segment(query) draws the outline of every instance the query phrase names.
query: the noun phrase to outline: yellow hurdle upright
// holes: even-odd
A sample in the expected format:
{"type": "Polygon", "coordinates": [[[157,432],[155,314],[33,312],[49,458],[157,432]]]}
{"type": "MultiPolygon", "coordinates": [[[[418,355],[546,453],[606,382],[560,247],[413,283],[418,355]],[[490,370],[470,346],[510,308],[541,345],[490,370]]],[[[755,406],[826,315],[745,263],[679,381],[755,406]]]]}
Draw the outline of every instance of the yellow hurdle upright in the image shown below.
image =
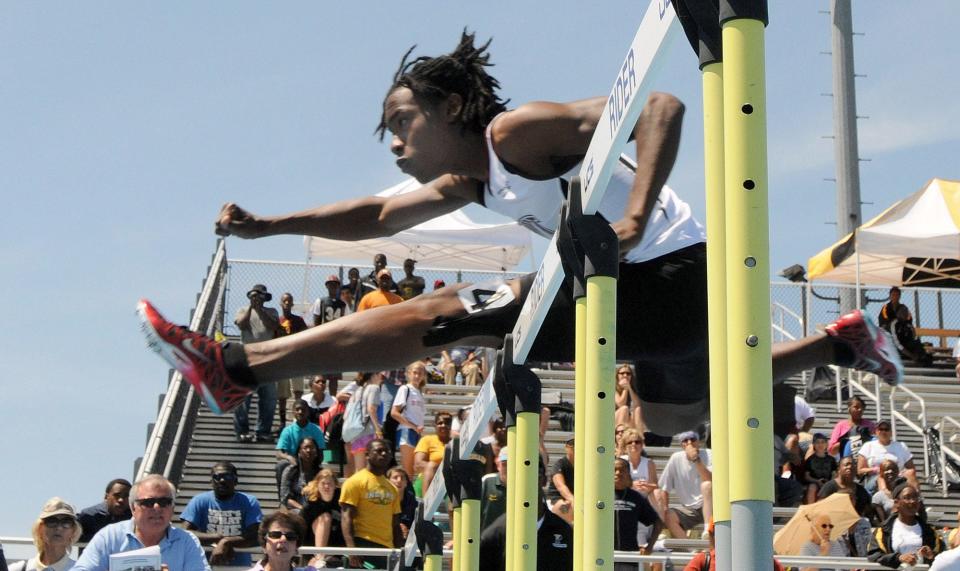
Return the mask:
{"type": "Polygon", "coordinates": [[[723,83],[726,211],[729,387],[730,487],[733,570],[770,568],[772,555],[773,450],[772,427],[772,384],[769,276],[768,201],[766,150],[766,113],[764,51],[764,22],[758,19],[736,17],[722,21],[724,79],[723,83]]]}
{"type": "MultiPolygon", "coordinates": [[[[586,414],[574,414],[574,433],[575,437],[574,446],[574,482],[573,565],[574,571],[584,571],[584,557],[584,506],[585,464],[581,459],[585,458],[586,426],[586,414]]],[[[575,403],[586,403],[587,377],[586,357],[587,347],[586,327],[587,323],[587,300],[584,292],[575,301],[576,332],[575,337],[575,403]]]]}

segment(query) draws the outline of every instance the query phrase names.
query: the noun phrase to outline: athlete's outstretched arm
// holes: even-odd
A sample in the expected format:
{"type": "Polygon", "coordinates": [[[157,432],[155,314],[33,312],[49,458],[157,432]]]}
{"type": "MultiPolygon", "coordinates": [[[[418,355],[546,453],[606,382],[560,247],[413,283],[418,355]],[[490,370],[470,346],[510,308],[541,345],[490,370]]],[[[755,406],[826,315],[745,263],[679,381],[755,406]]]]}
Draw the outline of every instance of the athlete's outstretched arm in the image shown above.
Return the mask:
{"type": "Polygon", "coordinates": [[[675,162],[679,146],[684,109],[683,103],[674,96],[664,93],[652,93],[639,117],[634,133],[636,148],[637,170],[628,203],[622,219],[611,224],[619,236],[621,254],[627,252],[639,243],[662,188],[666,183],[675,162]]]}
{"type": "Polygon", "coordinates": [[[399,195],[384,197],[373,196],[340,201],[320,207],[278,216],[258,216],[232,203],[228,203],[223,206],[215,222],[215,233],[225,236],[231,235],[250,239],[283,234],[307,235],[340,240],[357,240],[388,236],[462,207],[476,198],[477,181],[464,176],[444,175],[417,190],[399,195]]]}

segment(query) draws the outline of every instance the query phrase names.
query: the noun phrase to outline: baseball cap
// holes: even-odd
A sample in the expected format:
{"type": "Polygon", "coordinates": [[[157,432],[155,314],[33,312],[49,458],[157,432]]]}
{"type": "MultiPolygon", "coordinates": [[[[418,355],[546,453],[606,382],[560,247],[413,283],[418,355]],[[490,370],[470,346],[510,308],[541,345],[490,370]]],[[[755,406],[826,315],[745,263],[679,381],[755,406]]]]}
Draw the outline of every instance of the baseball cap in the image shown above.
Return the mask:
{"type": "Polygon", "coordinates": [[[338,284],[342,283],[341,282],[340,278],[336,275],[332,274],[331,275],[327,277],[325,283],[329,283],[334,282],[338,284]]]}
{"type": "Polygon", "coordinates": [[[503,446],[500,450],[498,457],[499,462],[504,462],[508,460],[508,450],[506,446],[503,446]]]}
{"type": "Polygon", "coordinates": [[[677,439],[681,442],[688,440],[694,440],[699,441],[699,435],[694,431],[686,431],[678,434],[677,439]]]}
{"type": "Polygon", "coordinates": [[[57,497],[53,497],[46,502],[43,507],[40,514],[39,519],[45,519],[53,516],[62,515],[67,515],[76,519],[76,514],[73,507],[61,498],[57,497]]]}
{"type": "Polygon", "coordinates": [[[435,280],[433,285],[434,289],[438,289],[444,287],[446,285],[443,279],[438,279],[436,280],[435,280]]]}
{"type": "Polygon", "coordinates": [[[822,440],[824,441],[828,440],[828,438],[825,434],[818,432],[813,435],[813,441],[818,441],[822,440]]]}

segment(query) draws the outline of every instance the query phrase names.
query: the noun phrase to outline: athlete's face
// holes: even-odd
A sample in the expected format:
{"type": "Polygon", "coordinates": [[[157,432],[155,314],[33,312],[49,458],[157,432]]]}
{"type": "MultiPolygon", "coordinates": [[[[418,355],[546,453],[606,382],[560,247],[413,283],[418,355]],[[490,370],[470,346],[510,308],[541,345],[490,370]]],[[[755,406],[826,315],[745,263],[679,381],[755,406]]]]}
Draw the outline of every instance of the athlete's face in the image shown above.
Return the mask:
{"type": "Polygon", "coordinates": [[[456,104],[452,106],[449,100],[436,105],[432,105],[416,98],[411,90],[402,86],[394,90],[387,98],[384,105],[384,111],[387,127],[391,135],[390,150],[397,157],[396,164],[403,172],[412,176],[422,183],[428,182],[452,170],[449,165],[453,146],[451,144],[459,135],[460,127],[455,121],[459,113],[459,99],[454,100],[456,104]]]}

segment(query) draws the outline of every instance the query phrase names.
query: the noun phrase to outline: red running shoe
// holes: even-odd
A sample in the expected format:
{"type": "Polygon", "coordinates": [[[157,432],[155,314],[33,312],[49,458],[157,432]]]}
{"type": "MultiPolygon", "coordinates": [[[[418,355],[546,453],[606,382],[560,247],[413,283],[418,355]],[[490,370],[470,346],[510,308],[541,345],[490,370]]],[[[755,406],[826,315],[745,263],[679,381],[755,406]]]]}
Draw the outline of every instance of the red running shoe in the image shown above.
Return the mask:
{"type": "Polygon", "coordinates": [[[849,346],[854,354],[854,361],[849,367],[856,369],[874,373],[891,385],[899,385],[903,378],[903,365],[889,332],[880,328],[859,309],[844,315],[826,327],[826,332],[849,346]]]}
{"type": "Polygon", "coordinates": [[[242,386],[229,378],[223,364],[221,345],[209,337],[169,322],[147,300],[139,300],[136,310],[149,346],[192,384],[197,392],[202,395],[209,408],[216,414],[223,414],[239,406],[246,396],[252,392],[252,388],[242,386]]]}

